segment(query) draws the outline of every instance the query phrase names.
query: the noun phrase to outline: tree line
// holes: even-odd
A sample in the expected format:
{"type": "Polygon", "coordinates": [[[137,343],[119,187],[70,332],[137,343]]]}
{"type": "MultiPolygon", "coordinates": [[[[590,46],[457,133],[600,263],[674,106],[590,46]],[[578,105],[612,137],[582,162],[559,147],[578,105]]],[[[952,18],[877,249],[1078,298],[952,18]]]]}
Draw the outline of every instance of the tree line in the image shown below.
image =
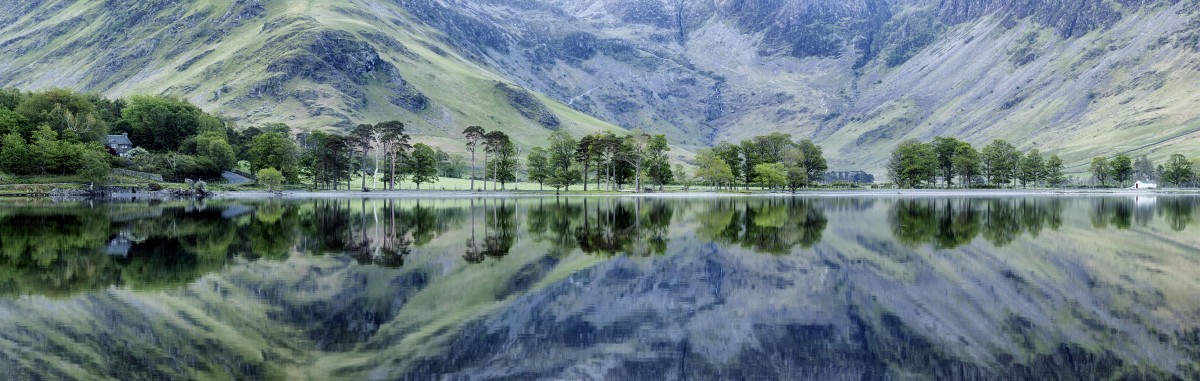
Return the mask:
{"type": "Polygon", "coordinates": [[[766,135],[756,136],[736,144],[724,142],[714,147],[699,150],[696,157],[696,179],[716,188],[734,189],[738,186],[748,187],[756,185],[769,189],[787,189],[794,193],[800,188],[806,187],[823,179],[828,168],[827,162],[823,155],[823,149],[809,140],[793,141],[791,135],[780,133],[774,133],[766,135]]]}
{"type": "MultiPolygon", "coordinates": [[[[1038,187],[1060,187],[1071,182],[1064,173],[1064,162],[1056,155],[1044,156],[1036,149],[1022,153],[1006,140],[995,140],[978,151],[969,143],[952,138],[939,136],[928,142],[911,139],[900,143],[893,151],[886,166],[889,178],[900,188],[955,187],[969,188],[1038,187]]],[[[1193,164],[1182,155],[1172,155],[1166,166],[1155,166],[1148,157],[1142,156],[1135,160],[1126,155],[1119,155],[1114,158],[1097,157],[1091,162],[1090,169],[1097,186],[1108,186],[1111,181],[1122,187],[1132,181],[1164,181],[1176,186],[1187,186],[1196,179],[1193,164]]]]}

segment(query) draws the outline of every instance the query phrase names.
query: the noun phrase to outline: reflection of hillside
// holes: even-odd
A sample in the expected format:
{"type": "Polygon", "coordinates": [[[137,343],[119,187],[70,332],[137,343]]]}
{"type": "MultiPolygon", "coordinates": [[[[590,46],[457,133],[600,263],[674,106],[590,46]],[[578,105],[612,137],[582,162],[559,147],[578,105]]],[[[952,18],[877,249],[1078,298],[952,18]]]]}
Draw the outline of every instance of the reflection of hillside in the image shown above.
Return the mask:
{"type": "MultiPolygon", "coordinates": [[[[29,378],[56,378],[57,372],[112,372],[112,378],[149,379],[185,372],[198,378],[429,379],[507,378],[512,379],[1200,379],[1200,299],[1192,221],[1198,209],[1195,200],[1161,197],[1152,206],[1081,198],[879,200],[760,198],[697,200],[597,198],[419,200],[332,200],[249,203],[254,209],[226,220],[228,207],[164,208],[161,217],[114,225],[98,211],[0,213],[0,229],[13,221],[47,224],[75,235],[96,237],[94,255],[60,256],[36,271],[0,264],[0,287],[10,293],[63,295],[128,283],[161,292],[138,293],[116,288],[59,301],[35,297],[0,300],[0,327],[22,327],[0,334],[0,355],[0,369],[17,369],[29,378]],[[101,254],[116,231],[134,237],[128,260],[101,254]],[[59,357],[77,359],[77,365],[33,367],[59,357]]],[[[35,266],[36,245],[15,245],[24,266],[35,266]]],[[[24,238],[0,234],[6,262],[9,244],[24,238]]],[[[54,243],[63,252],[71,251],[71,240],[54,243]]]]}

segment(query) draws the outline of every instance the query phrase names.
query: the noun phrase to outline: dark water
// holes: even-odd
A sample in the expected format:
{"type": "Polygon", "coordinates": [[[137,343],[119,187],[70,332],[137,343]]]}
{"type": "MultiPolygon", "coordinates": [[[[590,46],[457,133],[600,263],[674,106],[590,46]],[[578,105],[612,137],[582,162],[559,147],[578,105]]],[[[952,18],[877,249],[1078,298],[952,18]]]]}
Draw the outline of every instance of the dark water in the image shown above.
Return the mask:
{"type": "Polygon", "coordinates": [[[205,203],[123,204],[54,204],[47,202],[0,201],[0,378],[8,380],[337,379],[361,380],[498,379],[989,380],[1200,379],[1200,198],[1136,196],[1099,198],[1046,196],[998,198],[733,198],[699,199],[564,198],[402,200],[212,201],[205,203]]]}

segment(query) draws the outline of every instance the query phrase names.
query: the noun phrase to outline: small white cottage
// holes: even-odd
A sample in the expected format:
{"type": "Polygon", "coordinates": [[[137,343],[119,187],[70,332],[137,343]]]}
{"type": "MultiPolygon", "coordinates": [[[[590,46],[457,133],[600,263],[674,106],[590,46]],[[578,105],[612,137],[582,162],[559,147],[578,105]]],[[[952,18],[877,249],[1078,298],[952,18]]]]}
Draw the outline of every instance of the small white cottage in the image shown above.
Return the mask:
{"type": "Polygon", "coordinates": [[[1138,181],[1129,189],[1157,189],[1158,187],[1156,183],[1148,182],[1138,181]]]}

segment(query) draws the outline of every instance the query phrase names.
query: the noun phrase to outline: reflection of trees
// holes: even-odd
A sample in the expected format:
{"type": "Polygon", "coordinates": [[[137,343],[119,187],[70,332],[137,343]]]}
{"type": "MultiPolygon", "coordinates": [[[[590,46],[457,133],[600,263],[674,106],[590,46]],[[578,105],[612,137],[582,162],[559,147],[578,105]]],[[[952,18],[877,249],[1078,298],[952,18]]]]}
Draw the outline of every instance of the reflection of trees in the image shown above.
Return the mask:
{"type": "Polygon", "coordinates": [[[1171,197],[1158,200],[1159,212],[1167,222],[1171,229],[1178,231],[1182,231],[1194,223],[1194,214],[1197,209],[1198,199],[1191,197],[1171,197]]]}
{"type": "Polygon", "coordinates": [[[471,233],[467,242],[463,258],[469,263],[475,264],[482,263],[487,257],[499,258],[506,256],[514,245],[516,240],[517,226],[515,205],[509,205],[509,201],[504,199],[482,199],[481,208],[476,208],[476,200],[471,199],[470,216],[471,233]],[[477,237],[477,225],[482,219],[482,243],[477,237]]]}
{"type": "Polygon", "coordinates": [[[538,200],[537,206],[531,207],[528,213],[527,222],[527,229],[530,237],[537,242],[549,243],[551,247],[551,255],[559,258],[564,257],[577,247],[577,242],[574,236],[574,224],[583,210],[580,204],[565,201],[561,198],[556,198],[550,202],[545,199],[538,200]]]}
{"type": "Polygon", "coordinates": [[[668,240],[669,225],[673,215],[672,209],[661,200],[647,200],[638,198],[631,200],[607,199],[585,199],[583,203],[583,213],[574,230],[575,242],[584,253],[609,255],[622,254],[643,255],[664,254],[668,240]]]}
{"type": "Polygon", "coordinates": [[[1121,198],[1099,198],[1092,201],[1092,209],[1090,217],[1093,227],[1098,228],[1105,228],[1111,225],[1114,228],[1123,230],[1132,227],[1135,202],[1133,199],[1121,198]]]}
{"type": "Polygon", "coordinates": [[[308,251],[318,253],[341,253],[351,257],[361,264],[396,268],[404,265],[406,256],[410,254],[412,247],[424,245],[453,228],[462,221],[462,211],[458,208],[441,208],[424,206],[418,201],[411,206],[404,206],[399,200],[315,200],[311,202],[313,214],[304,224],[307,238],[313,240],[302,244],[308,251]]]}
{"type": "Polygon", "coordinates": [[[697,215],[700,225],[697,234],[702,238],[721,243],[732,244],[736,243],[756,251],[772,254],[785,254],[790,252],[793,247],[810,248],[820,241],[827,226],[827,219],[822,210],[812,201],[793,198],[783,199],[730,200],[719,200],[711,202],[709,210],[701,212],[697,215]]]}
{"type": "Polygon", "coordinates": [[[940,249],[952,249],[971,242],[980,235],[998,247],[1008,245],[1024,232],[1036,237],[1047,227],[1057,230],[1062,224],[1062,203],[1060,199],[1037,198],[1020,199],[910,199],[896,201],[889,216],[889,220],[894,236],[900,241],[910,245],[928,243],[940,249]]]}

